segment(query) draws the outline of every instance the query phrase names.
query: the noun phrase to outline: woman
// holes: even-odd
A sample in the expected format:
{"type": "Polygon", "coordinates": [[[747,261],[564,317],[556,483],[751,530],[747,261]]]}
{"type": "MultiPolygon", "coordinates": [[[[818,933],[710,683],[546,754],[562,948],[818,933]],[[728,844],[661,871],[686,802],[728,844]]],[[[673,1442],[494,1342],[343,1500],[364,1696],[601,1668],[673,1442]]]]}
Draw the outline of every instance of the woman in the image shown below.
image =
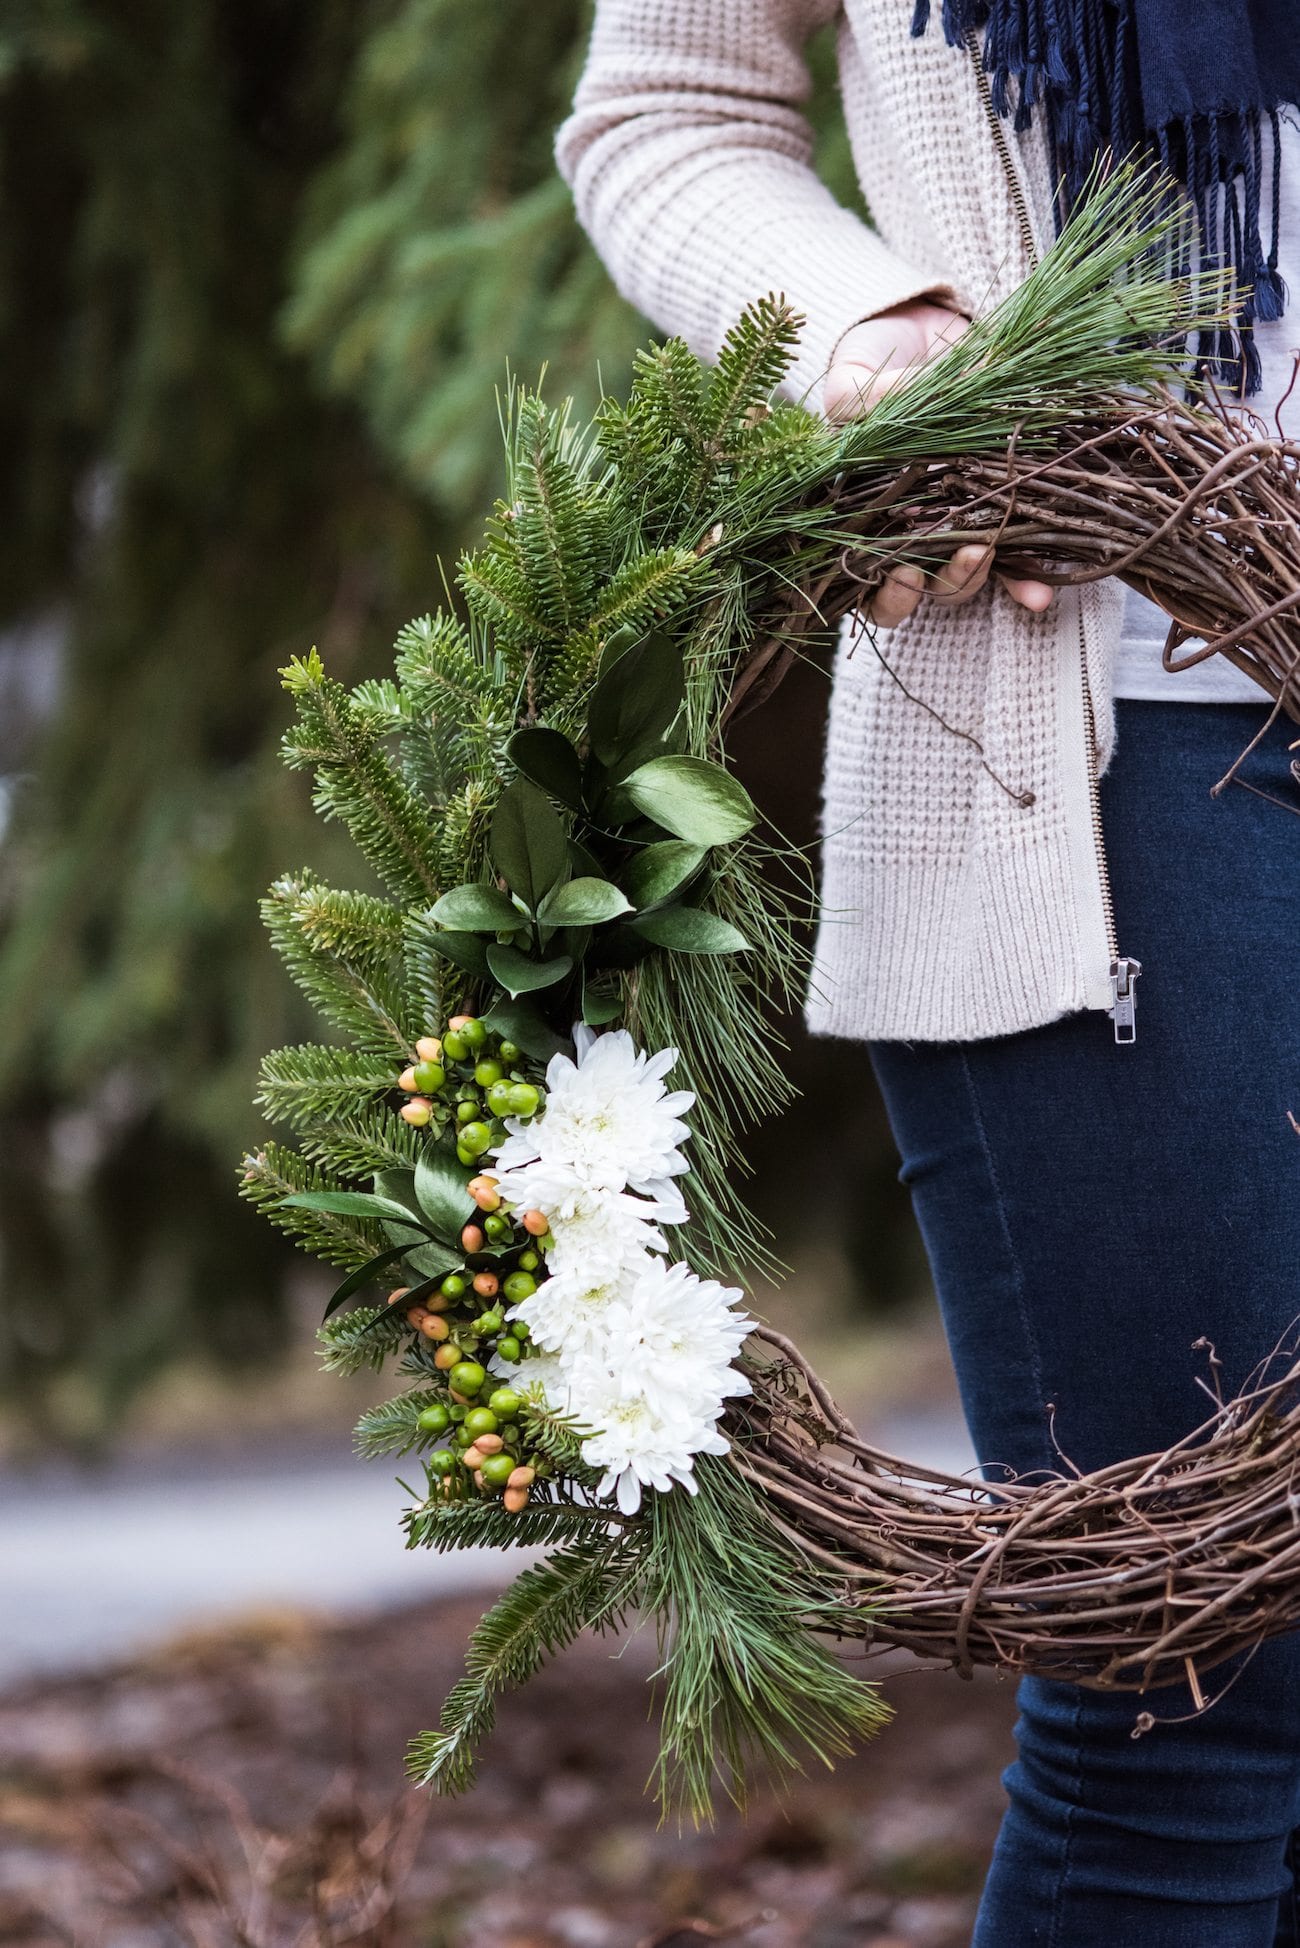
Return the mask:
{"type": "MultiPolygon", "coordinates": [[[[978,551],[962,550],[930,581],[900,573],[875,599],[873,639],[844,640],[834,681],[825,782],[824,909],[808,1017],[818,1033],[870,1041],[930,1256],[972,1432],[986,1467],[1089,1469],[1173,1442],[1206,1416],[1205,1377],[1235,1390],[1300,1313],[1300,1147],[1285,1113],[1300,1102],[1300,991],[1292,962],[1300,910],[1300,830],[1283,726],[1270,733],[1234,788],[1211,800],[1209,788],[1261,723],[1260,694],[1222,660],[1177,677],[1160,668],[1164,618],[1113,583],[1064,592],[999,579],[978,551]]],[[[1052,236],[1058,167],[1076,184],[1095,152],[1145,139],[1192,188],[1208,251],[1223,241],[1256,286],[1237,323],[1263,359],[1256,409],[1271,413],[1292,376],[1282,283],[1300,270],[1300,138],[1269,112],[1300,94],[1300,47],[1284,0],[1106,1],[947,0],[946,36],[899,0],[599,0],[591,56],[557,152],[585,225],[631,301],[708,358],[746,303],[779,289],[808,319],[788,389],[838,417],[858,412],[909,361],[929,355],[1022,277],[1052,236]],[[835,204],[811,169],[803,42],[836,15],[846,118],[874,232],[835,204]],[[991,23],[985,62],[964,16],[991,23]]],[[[1034,1680],[1023,1683],[1009,1806],[979,1916],[977,1948],[1268,1948],[1297,1939],[1289,1835],[1300,1823],[1300,1639],[1263,1646],[1207,1715],[1177,1692],[1150,1699],[1161,1723],[1135,1739],[1135,1701],[1034,1680]]]]}

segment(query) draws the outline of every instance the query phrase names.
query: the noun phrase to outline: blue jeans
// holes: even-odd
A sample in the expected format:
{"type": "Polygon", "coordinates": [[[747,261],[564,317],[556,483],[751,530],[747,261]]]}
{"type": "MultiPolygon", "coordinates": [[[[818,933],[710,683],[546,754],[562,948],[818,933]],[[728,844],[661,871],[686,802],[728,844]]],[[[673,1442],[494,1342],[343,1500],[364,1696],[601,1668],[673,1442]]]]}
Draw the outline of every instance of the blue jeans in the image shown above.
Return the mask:
{"type": "MultiPolygon", "coordinates": [[[[1054,1442],[1083,1471],[1167,1445],[1206,1419],[1207,1338],[1228,1392],[1237,1390],[1300,1315],[1300,1142],[1286,1116],[1300,1107],[1300,819],[1235,785],[1216,801],[1207,792],[1260,723],[1253,707],[1120,701],[1118,753],[1101,787],[1121,950],[1141,960],[1136,1045],[1117,1048],[1105,1016],[1081,1013],[1029,1033],[963,1045],[877,1044],[872,1053],[931,1263],[971,1434],[982,1462],[1031,1471],[1060,1466],[1054,1442]]],[[[1004,1777],[1010,1800],[980,1911],[975,1948],[1269,1948],[1299,1940],[1289,1838],[1300,1825],[1300,1633],[1210,1676],[1208,1691],[1236,1680],[1210,1711],[1132,1737],[1140,1703],[1166,1721],[1194,1713],[1191,1697],[1176,1688],[1140,1700],[1029,1678],[1019,1688],[1018,1757],[1004,1777]]],[[[1296,727],[1277,725],[1243,776],[1300,811],[1286,747],[1296,727]]]]}

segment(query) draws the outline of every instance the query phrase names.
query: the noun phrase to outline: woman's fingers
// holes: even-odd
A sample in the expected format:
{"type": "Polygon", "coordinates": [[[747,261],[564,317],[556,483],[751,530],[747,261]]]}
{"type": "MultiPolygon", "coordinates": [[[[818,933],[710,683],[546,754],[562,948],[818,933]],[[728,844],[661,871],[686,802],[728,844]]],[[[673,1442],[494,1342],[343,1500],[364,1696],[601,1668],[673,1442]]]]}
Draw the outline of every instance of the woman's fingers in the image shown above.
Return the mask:
{"type": "Polygon", "coordinates": [[[1015,601],[1033,613],[1040,614],[1046,611],[1054,599],[1056,591],[1051,585],[1031,579],[1014,578],[1003,576],[1002,580],[1007,591],[1015,601]]]}
{"type": "MultiPolygon", "coordinates": [[[[995,560],[993,548],[979,544],[970,544],[957,549],[947,563],[929,575],[917,564],[903,564],[889,573],[866,608],[867,618],[874,626],[887,629],[897,626],[914,612],[923,594],[940,605],[955,606],[971,599],[985,587],[995,560]]],[[[1054,600],[1055,590],[1049,585],[1032,579],[999,577],[1013,599],[1033,614],[1042,614],[1054,600]]]]}
{"type": "Polygon", "coordinates": [[[993,548],[972,543],[958,548],[944,565],[933,573],[930,583],[931,599],[944,604],[953,605],[970,599],[985,586],[993,563],[993,548]]]}
{"type": "Polygon", "coordinates": [[[870,622],[877,627],[892,629],[912,614],[926,588],[927,578],[924,571],[915,564],[903,564],[889,573],[868,604],[866,613],[870,622]]]}
{"type": "Polygon", "coordinates": [[[830,370],[823,386],[823,412],[830,424],[841,425],[865,415],[876,402],[911,371],[911,365],[888,363],[876,366],[857,360],[840,360],[830,370]]]}
{"type": "Polygon", "coordinates": [[[969,320],[945,307],[923,300],[903,305],[853,326],[842,336],[823,388],[823,413],[832,424],[843,424],[866,413],[882,396],[913,373],[918,365],[945,349],[969,328],[969,320]]]}

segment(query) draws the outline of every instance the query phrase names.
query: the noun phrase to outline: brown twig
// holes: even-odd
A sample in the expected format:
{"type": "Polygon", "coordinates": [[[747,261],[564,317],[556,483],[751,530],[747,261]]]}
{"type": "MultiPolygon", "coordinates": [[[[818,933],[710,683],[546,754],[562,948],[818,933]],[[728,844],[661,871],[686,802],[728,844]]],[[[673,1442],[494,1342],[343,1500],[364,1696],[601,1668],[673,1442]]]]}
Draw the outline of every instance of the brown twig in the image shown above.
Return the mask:
{"type": "Polygon", "coordinates": [[[1103,398],[1088,421],[1064,428],[1048,454],[1011,443],[1005,455],[940,456],[897,473],[866,464],[839,474],[825,495],[842,536],[835,561],[827,562],[824,542],[787,538],[778,563],[780,589],[756,641],[739,664],[726,716],[733,720],[769,694],[806,645],[863,605],[891,569],[905,562],[931,565],[960,544],[993,546],[1001,571],[1068,586],[1116,575],[1159,604],[1172,618],[1165,667],[1183,669],[1218,653],[1252,677],[1288,716],[1300,722],[1300,445],[1210,404],[1190,404],[1170,391],[1149,399],[1103,398]],[[1173,655],[1190,636],[1204,641],[1176,664],[1173,655]]]}
{"type": "Polygon", "coordinates": [[[861,1614],[860,1637],[871,1653],[898,1646],[968,1674],[978,1665],[1038,1673],[1098,1688],[1140,1691],[1182,1681],[1198,1700],[1207,1671],[1300,1621],[1300,1360],[1283,1348],[1284,1370],[1217,1408],[1201,1427],[1169,1449],[1084,1474],[1064,1473],[1030,1481],[967,1479],[913,1466],[861,1441],[795,1345],[764,1328],[751,1339],[754,1392],[732,1425],[736,1463],[768,1499],[777,1524],[820,1566],[841,1576],[861,1614]]]}

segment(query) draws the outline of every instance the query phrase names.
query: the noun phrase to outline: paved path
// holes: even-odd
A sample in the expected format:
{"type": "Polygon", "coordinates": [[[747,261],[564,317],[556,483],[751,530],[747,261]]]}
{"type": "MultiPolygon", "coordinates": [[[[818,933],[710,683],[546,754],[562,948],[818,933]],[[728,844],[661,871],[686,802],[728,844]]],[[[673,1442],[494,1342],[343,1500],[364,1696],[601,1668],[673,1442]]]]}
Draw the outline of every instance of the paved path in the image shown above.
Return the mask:
{"type": "MultiPolygon", "coordinates": [[[[28,1474],[0,1471],[0,1685],[33,1673],[82,1669],[131,1654],[185,1630],[280,1605],[344,1616],[463,1590],[498,1588],[523,1566],[524,1555],[472,1550],[445,1555],[405,1550],[397,1518],[407,1498],[388,1463],[363,1463],[332,1444],[315,1455],[275,1456],[264,1451],[171,1463],[135,1462],[94,1474],[47,1469],[28,1474]]],[[[972,1462],[964,1433],[948,1412],[872,1426],[880,1445],[958,1471],[972,1462]]]]}

